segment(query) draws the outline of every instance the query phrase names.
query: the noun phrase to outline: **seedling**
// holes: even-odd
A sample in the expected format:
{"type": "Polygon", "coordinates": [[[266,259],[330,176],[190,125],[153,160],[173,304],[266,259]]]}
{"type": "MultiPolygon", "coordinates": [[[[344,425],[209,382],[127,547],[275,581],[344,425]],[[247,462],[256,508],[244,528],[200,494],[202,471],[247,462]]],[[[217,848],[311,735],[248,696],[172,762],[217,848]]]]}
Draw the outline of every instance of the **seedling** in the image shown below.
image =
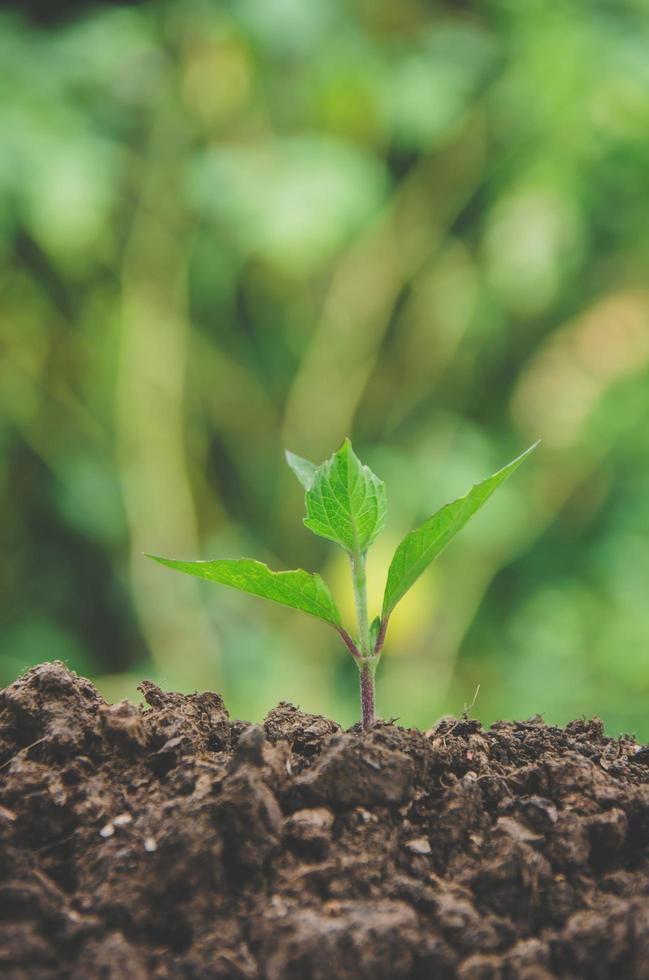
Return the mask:
{"type": "Polygon", "coordinates": [[[397,548],[389,567],[381,614],[369,622],[366,581],[366,562],[368,549],[384,527],[386,516],[386,493],[384,484],[354,453],[350,440],[346,439],[339,451],[319,466],[290,452],[286,453],[287,462],[305,489],[306,517],[303,522],[313,532],[336,543],[347,553],[350,562],[358,625],[356,640],[346,630],[331,592],[320,575],[301,570],[274,572],[263,563],[250,559],[219,559],[212,561],[184,561],[148,555],[163,565],[301,610],[320,619],[334,628],[347,646],[359,670],[362,726],[365,730],[375,723],[375,672],[381,656],[391,615],[396,605],[431,563],[492,494],[535,448],[536,443],[499,471],[476,485],[464,496],[444,506],[404,538],[397,548]]]}

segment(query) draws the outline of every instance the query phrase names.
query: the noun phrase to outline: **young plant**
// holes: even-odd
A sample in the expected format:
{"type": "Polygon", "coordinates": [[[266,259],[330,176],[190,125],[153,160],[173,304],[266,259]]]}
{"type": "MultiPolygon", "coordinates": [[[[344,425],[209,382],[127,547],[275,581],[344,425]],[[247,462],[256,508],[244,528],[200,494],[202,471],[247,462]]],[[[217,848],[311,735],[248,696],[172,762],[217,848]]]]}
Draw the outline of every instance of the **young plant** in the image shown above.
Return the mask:
{"type": "Polygon", "coordinates": [[[424,571],[491,495],[534,449],[535,444],[499,471],[476,485],[464,496],[444,506],[404,538],[397,548],[389,567],[381,614],[369,622],[366,582],[366,562],[368,549],[384,527],[386,515],[386,486],[354,453],[350,440],[346,439],[339,451],[319,466],[286,451],[287,462],[305,489],[306,517],[303,523],[316,534],[334,542],[346,552],[350,561],[358,625],[356,640],[344,627],[332,594],[320,575],[302,570],[274,572],[263,563],[250,559],[219,559],[212,561],[184,561],[148,555],[152,559],[173,569],[216,582],[301,610],[322,620],[334,628],[347,646],[359,670],[362,726],[365,730],[375,723],[375,672],[381,656],[390,617],[396,605],[424,571]]]}

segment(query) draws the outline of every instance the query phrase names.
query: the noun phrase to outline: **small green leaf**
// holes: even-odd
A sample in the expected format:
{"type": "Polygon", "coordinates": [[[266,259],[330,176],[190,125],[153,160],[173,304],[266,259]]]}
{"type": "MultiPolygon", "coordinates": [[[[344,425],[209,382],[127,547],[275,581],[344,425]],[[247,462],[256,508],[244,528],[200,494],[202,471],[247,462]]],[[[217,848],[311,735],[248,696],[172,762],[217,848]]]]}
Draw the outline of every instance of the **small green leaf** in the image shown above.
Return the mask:
{"type": "Polygon", "coordinates": [[[261,562],[249,559],[227,559],[208,561],[183,561],[151,555],[146,556],[173,569],[208,580],[217,582],[248,593],[265,598],[290,607],[301,610],[326,622],[338,629],[341,622],[339,612],[328,587],[320,575],[301,570],[274,572],[261,562]]]}
{"type": "Polygon", "coordinates": [[[287,450],[285,450],[285,457],[288,464],[300,482],[306,490],[310,490],[313,485],[317,466],[309,461],[287,450]]]}
{"type": "Polygon", "coordinates": [[[536,443],[518,457],[493,475],[476,485],[464,496],[444,506],[419,527],[408,534],[397,548],[389,568],[383,604],[383,616],[389,616],[395,606],[428,566],[480,508],[498,487],[536,447],[536,443]]]}
{"type": "Polygon", "coordinates": [[[363,465],[353,451],[350,440],[346,439],[340,450],[315,470],[313,486],[306,491],[307,516],[304,522],[314,533],[337,543],[354,556],[365,552],[384,526],[386,511],[385,485],[368,467],[363,465]]]}
{"type": "Polygon", "coordinates": [[[381,625],[381,617],[377,615],[371,623],[369,628],[370,634],[370,649],[374,651],[378,637],[381,625]]]}

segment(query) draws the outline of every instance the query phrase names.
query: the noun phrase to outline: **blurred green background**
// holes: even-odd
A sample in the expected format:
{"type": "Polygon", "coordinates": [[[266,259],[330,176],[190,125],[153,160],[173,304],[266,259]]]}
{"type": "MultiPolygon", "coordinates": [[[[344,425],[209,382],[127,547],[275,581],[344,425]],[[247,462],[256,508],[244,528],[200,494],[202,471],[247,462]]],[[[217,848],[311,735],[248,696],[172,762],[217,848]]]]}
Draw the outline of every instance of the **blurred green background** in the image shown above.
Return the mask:
{"type": "Polygon", "coordinates": [[[9,684],[26,666],[55,657],[93,678],[107,698],[135,697],[142,676],[179,690],[219,689],[234,715],[258,721],[281,698],[350,724],[358,717],[356,669],[335,633],[308,617],[172,573],[142,558],[144,550],[186,558],[255,556],[276,568],[305,567],[325,575],[350,622],[353,608],[344,558],[302,526],[303,493],[282,460],[285,447],[320,462],[350,433],[359,454],[388,482],[389,526],[370,558],[372,604],[377,607],[389,559],[403,532],[541,437],[542,446],[417,585],[395,616],[378,678],[379,711],[424,728],[478,696],[473,712],[486,720],[542,713],[549,722],[598,713],[610,729],[649,738],[649,10],[646,0],[429,2],[315,0],[184,1],[110,7],[77,3],[71,16],[44,20],[5,6],[0,16],[0,528],[0,682],[9,684]]]}

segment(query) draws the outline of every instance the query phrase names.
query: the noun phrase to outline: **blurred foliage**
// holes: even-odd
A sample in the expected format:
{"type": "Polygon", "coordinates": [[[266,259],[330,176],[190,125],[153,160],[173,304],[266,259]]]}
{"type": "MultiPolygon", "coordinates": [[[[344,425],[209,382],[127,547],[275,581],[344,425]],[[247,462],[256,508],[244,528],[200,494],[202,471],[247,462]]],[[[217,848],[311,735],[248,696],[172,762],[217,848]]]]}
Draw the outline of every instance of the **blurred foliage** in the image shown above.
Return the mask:
{"type": "Polygon", "coordinates": [[[302,493],[282,460],[283,447],[320,461],[348,435],[389,487],[389,526],[372,559],[369,582],[376,607],[392,551],[403,532],[541,437],[544,445],[416,587],[396,614],[378,680],[381,713],[423,726],[479,696],[474,711],[487,720],[541,712],[551,722],[599,712],[613,733],[623,728],[649,739],[649,194],[649,7],[646,0],[458,3],[267,0],[167,2],[92,8],[63,23],[38,26],[19,12],[0,12],[0,486],[2,490],[0,682],[35,662],[56,657],[92,676],[109,698],[132,697],[143,674],[180,689],[217,688],[237,715],[256,719],[281,698],[350,723],[358,716],[355,667],[334,635],[314,621],[171,573],[142,559],[144,550],[195,558],[254,556],[282,569],[300,565],[325,574],[349,618],[353,611],[344,561],[302,527],[302,493]]]}

